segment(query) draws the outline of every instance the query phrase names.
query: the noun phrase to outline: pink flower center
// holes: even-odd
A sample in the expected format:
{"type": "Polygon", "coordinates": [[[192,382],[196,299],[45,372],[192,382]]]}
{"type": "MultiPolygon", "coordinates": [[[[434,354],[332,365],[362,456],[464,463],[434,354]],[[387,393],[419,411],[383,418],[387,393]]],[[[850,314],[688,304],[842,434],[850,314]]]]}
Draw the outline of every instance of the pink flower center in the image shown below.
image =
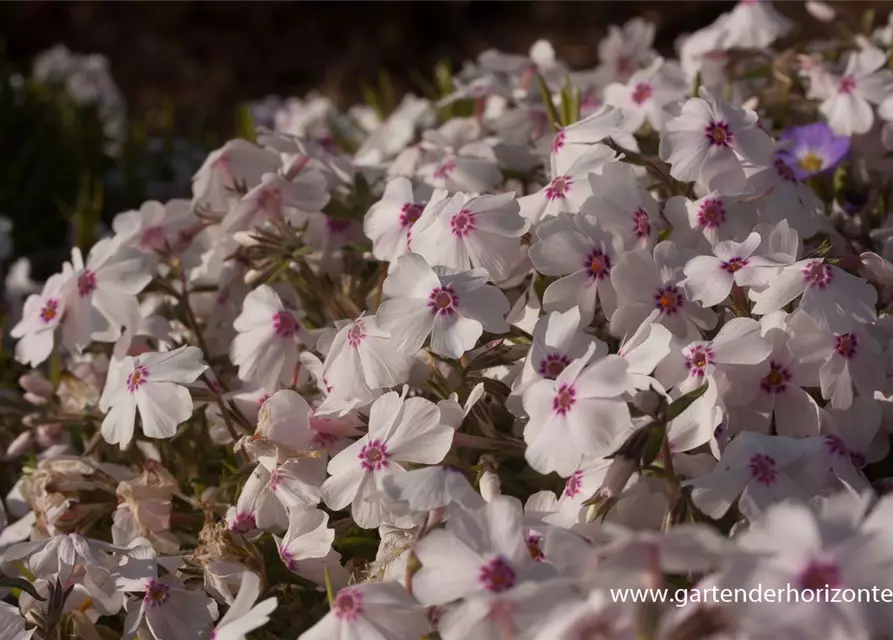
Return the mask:
{"type": "Polygon", "coordinates": [[[557,414],[565,416],[576,402],[576,392],[574,387],[563,383],[559,388],[553,400],[553,409],[557,414]]]}
{"type": "Polygon", "coordinates": [[[77,280],[77,287],[79,296],[83,298],[89,295],[96,290],[97,286],[95,273],[89,270],[85,270],[79,276],[77,280]]]}
{"type": "Polygon", "coordinates": [[[297,568],[297,562],[293,554],[284,546],[279,546],[279,554],[281,559],[286,567],[289,571],[295,572],[297,568]]]}
{"type": "Polygon", "coordinates": [[[128,392],[133,393],[146,384],[149,376],[149,372],[145,366],[139,365],[129,374],[126,381],[126,385],[128,392]]]}
{"type": "Polygon", "coordinates": [[[402,229],[410,228],[419,218],[423,211],[423,205],[407,202],[402,205],[399,218],[402,229]]]}
{"type": "Polygon", "coordinates": [[[691,376],[705,377],[708,366],[712,364],[714,359],[714,352],[707,345],[695,345],[689,349],[686,358],[686,366],[691,376]]]}
{"type": "Polygon", "coordinates": [[[776,482],[778,474],[776,470],[776,461],[771,457],[765,454],[753,454],[749,461],[748,467],[753,480],[762,484],[769,486],[776,482]]]}
{"type": "Polygon", "coordinates": [[[727,147],[734,141],[734,134],[730,129],[729,125],[722,121],[714,121],[705,126],[705,136],[710,144],[714,146],[727,147]]]}
{"type": "Polygon", "coordinates": [[[638,83],[633,90],[631,98],[634,103],[638,105],[641,105],[651,98],[653,91],[651,85],[647,83],[638,83]]]}
{"type": "Polygon", "coordinates": [[[791,379],[792,375],[787,368],[775,362],[770,362],[770,371],[760,382],[761,389],[765,392],[775,394],[782,393],[786,390],[787,384],[791,379]]]}
{"type": "Polygon", "coordinates": [[[840,457],[849,458],[850,455],[847,447],[841,438],[832,434],[825,436],[824,441],[826,449],[831,455],[840,457]]]}
{"type": "Polygon", "coordinates": [[[344,233],[349,228],[351,220],[345,219],[340,219],[327,216],[325,219],[327,228],[330,234],[344,233]]]}
{"type": "Polygon", "coordinates": [[[737,272],[748,265],[749,261],[745,258],[737,257],[733,257],[721,264],[721,268],[729,273],[733,274],[737,272]]]}
{"type": "Polygon", "coordinates": [[[433,314],[442,316],[455,314],[459,303],[458,297],[450,286],[444,286],[432,290],[429,295],[428,306],[433,314]]]}
{"type": "Polygon", "coordinates": [[[346,587],[339,592],[333,601],[332,606],[332,610],[336,617],[347,622],[355,622],[362,613],[363,609],[362,604],[363,597],[358,588],[346,587]]]}
{"type": "Polygon", "coordinates": [[[633,73],[634,69],[634,66],[630,56],[622,55],[617,58],[616,65],[616,69],[619,76],[627,76],[633,73]]]}
{"type": "Polygon", "coordinates": [[[256,528],[256,522],[254,514],[245,512],[239,512],[235,517],[229,528],[231,532],[242,534],[244,534],[256,528]]]}
{"type": "Polygon", "coordinates": [[[550,185],[546,188],[545,193],[548,200],[554,200],[559,198],[564,199],[569,191],[573,181],[571,177],[565,176],[558,176],[551,181],[550,185]]]}
{"type": "Polygon", "coordinates": [[[542,544],[543,536],[536,533],[530,533],[526,539],[526,544],[530,557],[537,562],[542,562],[544,559],[544,554],[542,548],[542,544]]]}
{"type": "Polygon", "coordinates": [[[357,349],[366,337],[364,328],[364,324],[361,319],[358,319],[351,327],[348,331],[346,337],[349,346],[357,349]]]}
{"type": "Polygon", "coordinates": [[[168,600],[170,587],[153,579],[149,581],[145,591],[144,602],[150,606],[159,606],[163,604],[168,600]]]}
{"type": "Polygon", "coordinates": [[[642,208],[638,208],[633,214],[633,230],[636,237],[641,239],[650,237],[652,228],[648,212],[642,208]]]}
{"type": "Polygon", "coordinates": [[[805,266],[802,271],[802,274],[807,286],[822,290],[826,288],[828,284],[833,280],[833,275],[829,265],[819,261],[815,261],[805,266]]]}
{"type": "Polygon", "coordinates": [[[793,169],[786,164],[780,159],[776,159],[773,164],[774,167],[779,177],[790,183],[797,183],[798,181],[793,169]]]}
{"type": "Polygon", "coordinates": [[[612,262],[609,256],[601,249],[597,248],[593,248],[586,257],[584,267],[589,273],[590,278],[597,280],[602,280],[610,276],[612,266],[612,262]]]}
{"type": "Polygon", "coordinates": [[[377,439],[372,439],[362,447],[358,455],[361,462],[361,466],[366,472],[379,471],[388,467],[390,455],[386,444],[377,439]]]}
{"type": "Polygon", "coordinates": [[[165,237],[164,230],[159,226],[153,226],[147,228],[141,232],[138,243],[141,249],[162,250],[165,245],[165,237]]]}
{"type": "Polygon", "coordinates": [[[802,572],[798,581],[802,590],[823,590],[826,588],[837,588],[841,583],[841,579],[838,567],[833,562],[813,562],[802,572]]]}
{"type": "Polygon", "coordinates": [[[655,306],[662,314],[673,315],[684,305],[685,301],[684,294],[679,290],[677,286],[670,284],[658,289],[654,296],[655,302],[655,306]]]}
{"type": "Polygon", "coordinates": [[[270,488],[274,491],[278,489],[282,481],[282,474],[278,469],[274,469],[271,473],[269,483],[270,488]]]}
{"type": "Polygon", "coordinates": [[[52,298],[48,298],[44,303],[39,313],[40,320],[45,324],[48,324],[57,318],[60,304],[58,299],[52,298]]]}
{"type": "Polygon", "coordinates": [[[854,76],[850,75],[844,75],[841,79],[838,85],[838,94],[848,95],[852,94],[856,90],[857,82],[854,76]]]}
{"type": "Polygon", "coordinates": [[[475,229],[475,214],[467,209],[462,209],[452,217],[450,223],[452,234],[456,237],[466,237],[471,231],[475,229]]]}
{"type": "Polygon", "coordinates": [[[567,479],[563,494],[568,497],[574,497],[580,493],[582,489],[582,471],[577,470],[567,479]]]}
{"type": "Polygon", "coordinates": [[[337,442],[338,438],[336,435],[328,433],[316,432],[311,440],[311,448],[321,450],[329,450],[337,442]]]}
{"type": "Polygon", "coordinates": [[[479,574],[479,581],[487,591],[499,593],[505,591],[513,587],[516,581],[516,575],[513,569],[503,557],[496,557],[481,568],[479,574]]]}
{"type": "Polygon", "coordinates": [[[292,314],[286,311],[278,311],[273,315],[272,322],[273,328],[276,335],[283,338],[288,338],[293,337],[297,330],[298,326],[297,322],[292,314]]]}
{"type": "Polygon", "coordinates": [[[563,354],[557,353],[549,353],[540,363],[538,371],[541,376],[546,379],[553,380],[557,378],[570,362],[569,358],[563,354]]]}
{"type": "Polygon", "coordinates": [[[433,176],[438,179],[444,180],[449,178],[456,169],[456,163],[452,160],[444,160],[438,167],[434,172],[433,176]]]}
{"type": "Polygon", "coordinates": [[[715,229],[723,225],[726,220],[726,212],[722,201],[715,199],[706,199],[700,206],[697,214],[697,218],[699,225],[707,229],[715,229]]]}
{"type": "Polygon", "coordinates": [[[835,341],[835,348],[836,352],[845,358],[852,359],[856,354],[859,341],[857,336],[851,333],[847,333],[836,336],[835,341]]]}
{"type": "Polygon", "coordinates": [[[565,131],[560,129],[553,138],[551,148],[552,153],[556,153],[560,151],[563,147],[565,145],[566,135],[565,131]]]}

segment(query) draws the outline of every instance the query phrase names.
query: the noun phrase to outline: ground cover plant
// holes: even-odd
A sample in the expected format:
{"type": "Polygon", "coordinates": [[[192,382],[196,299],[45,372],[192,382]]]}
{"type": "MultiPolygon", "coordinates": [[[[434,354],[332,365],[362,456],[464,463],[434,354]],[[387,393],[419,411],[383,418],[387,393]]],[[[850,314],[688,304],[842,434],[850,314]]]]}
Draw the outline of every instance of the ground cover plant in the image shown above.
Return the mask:
{"type": "MultiPolygon", "coordinates": [[[[321,95],[256,103],[240,112],[241,135],[197,160],[187,144],[169,145],[163,171],[148,170],[147,140],[137,145],[105,62],[57,48],[40,58],[28,79],[5,73],[2,100],[9,114],[64,113],[59,129],[80,132],[103,145],[54,145],[52,158],[93,168],[129,167],[101,185],[68,180],[58,188],[84,194],[81,206],[60,219],[66,256],[33,280],[28,259],[16,261],[6,277],[6,374],[18,377],[1,398],[3,526],[0,536],[0,638],[355,639],[636,640],[882,638],[893,636],[893,560],[890,437],[893,432],[893,225],[891,221],[893,125],[893,25],[817,2],[806,3],[812,20],[837,23],[839,37],[815,41],[766,2],[744,1],[708,27],[680,39],[675,58],[653,51],[654,27],[640,18],[609,30],[595,70],[569,70],[546,40],[522,54],[488,50],[456,72],[440,65],[418,94],[397,99],[386,75],[366,90],[366,103],[343,111],[321,95]],[[702,596],[713,588],[791,591],[785,602],[729,602],[702,596]],[[144,190],[104,227],[96,194],[125,198],[144,190]],[[669,589],[676,603],[618,598],[626,588],[669,589]]],[[[13,197],[5,196],[8,244],[27,242],[13,197]]],[[[52,183],[36,180],[24,192],[49,207],[52,183]]],[[[18,178],[45,165],[24,154],[18,178]]],[[[24,184],[10,177],[5,195],[24,184]]]]}

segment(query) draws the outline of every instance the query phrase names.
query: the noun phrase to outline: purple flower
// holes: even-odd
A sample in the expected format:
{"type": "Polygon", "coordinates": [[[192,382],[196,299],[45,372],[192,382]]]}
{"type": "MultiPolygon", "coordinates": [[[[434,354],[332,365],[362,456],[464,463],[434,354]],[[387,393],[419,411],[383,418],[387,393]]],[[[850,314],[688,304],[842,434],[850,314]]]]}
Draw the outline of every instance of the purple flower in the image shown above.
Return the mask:
{"type": "Polygon", "coordinates": [[[777,154],[780,159],[795,172],[797,179],[802,180],[811,176],[834,169],[850,151],[850,138],[846,136],[836,136],[825,123],[818,122],[808,125],[790,128],[783,132],[780,139],[783,148],[777,154]]]}

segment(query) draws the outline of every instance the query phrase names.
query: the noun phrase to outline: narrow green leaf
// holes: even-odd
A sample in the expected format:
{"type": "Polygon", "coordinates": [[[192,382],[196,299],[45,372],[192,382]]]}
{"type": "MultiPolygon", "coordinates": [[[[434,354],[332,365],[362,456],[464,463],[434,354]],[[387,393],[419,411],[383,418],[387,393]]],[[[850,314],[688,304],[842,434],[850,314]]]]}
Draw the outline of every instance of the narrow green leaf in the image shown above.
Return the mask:
{"type": "Polygon", "coordinates": [[[701,386],[694,390],[683,395],[670,404],[667,411],[667,422],[671,421],[683,413],[687,409],[706,392],[709,383],[706,380],[701,386]]]}
{"type": "Polygon", "coordinates": [[[692,97],[699,98],[700,89],[702,85],[702,76],[700,71],[698,71],[695,77],[694,87],[692,97]]]}
{"type": "Polygon", "coordinates": [[[546,109],[548,118],[554,131],[559,131],[561,128],[561,120],[554,103],[550,92],[542,76],[538,72],[536,76],[543,102],[546,109]]]}
{"type": "Polygon", "coordinates": [[[658,424],[652,426],[649,431],[647,440],[643,449],[641,461],[642,467],[648,467],[654,462],[660,452],[661,447],[666,430],[666,426],[658,424]]]}
{"type": "Polygon", "coordinates": [[[256,125],[249,109],[247,105],[239,105],[236,116],[236,136],[252,142],[256,142],[256,125]]]}
{"type": "Polygon", "coordinates": [[[324,576],[327,599],[330,609],[333,605],[334,599],[334,593],[330,578],[328,567],[326,566],[324,569],[324,576]]]}
{"type": "Polygon", "coordinates": [[[38,601],[45,601],[46,599],[38,593],[34,586],[27,580],[20,578],[2,576],[0,579],[0,588],[17,589],[26,592],[38,601]]]}
{"type": "Polygon", "coordinates": [[[361,81],[360,84],[362,97],[365,103],[374,110],[376,114],[380,119],[384,120],[386,116],[385,116],[376,92],[366,81],[361,81]]]}

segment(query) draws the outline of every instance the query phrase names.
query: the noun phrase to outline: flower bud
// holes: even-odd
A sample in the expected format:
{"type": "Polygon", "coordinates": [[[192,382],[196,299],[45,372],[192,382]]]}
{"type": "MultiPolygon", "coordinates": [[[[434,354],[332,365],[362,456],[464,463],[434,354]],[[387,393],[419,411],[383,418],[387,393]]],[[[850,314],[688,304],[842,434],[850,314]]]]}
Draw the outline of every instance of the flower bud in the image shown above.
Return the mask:
{"type": "Polygon", "coordinates": [[[501,482],[498,476],[494,473],[490,471],[484,471],[481,476],[479,484],[480,488],[480,492],[485,501],[489,502],[501,494],[501,482]]]}
{"type": "MultiPolygon", "coordinates": [[[[23,390],[34,396],[44,399],[48,399],[52,397],[54,390],[52,383],[47,380],[40,372],[34,371],[20,377],[18,381],[23,390]]],[[[35,402],[38,404],[43,402],[35,402]]]]}
{"type": "Polygon", "coordinates": [[[826,3],[819,0],[808,0],[805,4],[805,9],[812,17],[821,22],[828,23],[832,22],[836,17],[836,12],[833,7],[826,3]]]}

